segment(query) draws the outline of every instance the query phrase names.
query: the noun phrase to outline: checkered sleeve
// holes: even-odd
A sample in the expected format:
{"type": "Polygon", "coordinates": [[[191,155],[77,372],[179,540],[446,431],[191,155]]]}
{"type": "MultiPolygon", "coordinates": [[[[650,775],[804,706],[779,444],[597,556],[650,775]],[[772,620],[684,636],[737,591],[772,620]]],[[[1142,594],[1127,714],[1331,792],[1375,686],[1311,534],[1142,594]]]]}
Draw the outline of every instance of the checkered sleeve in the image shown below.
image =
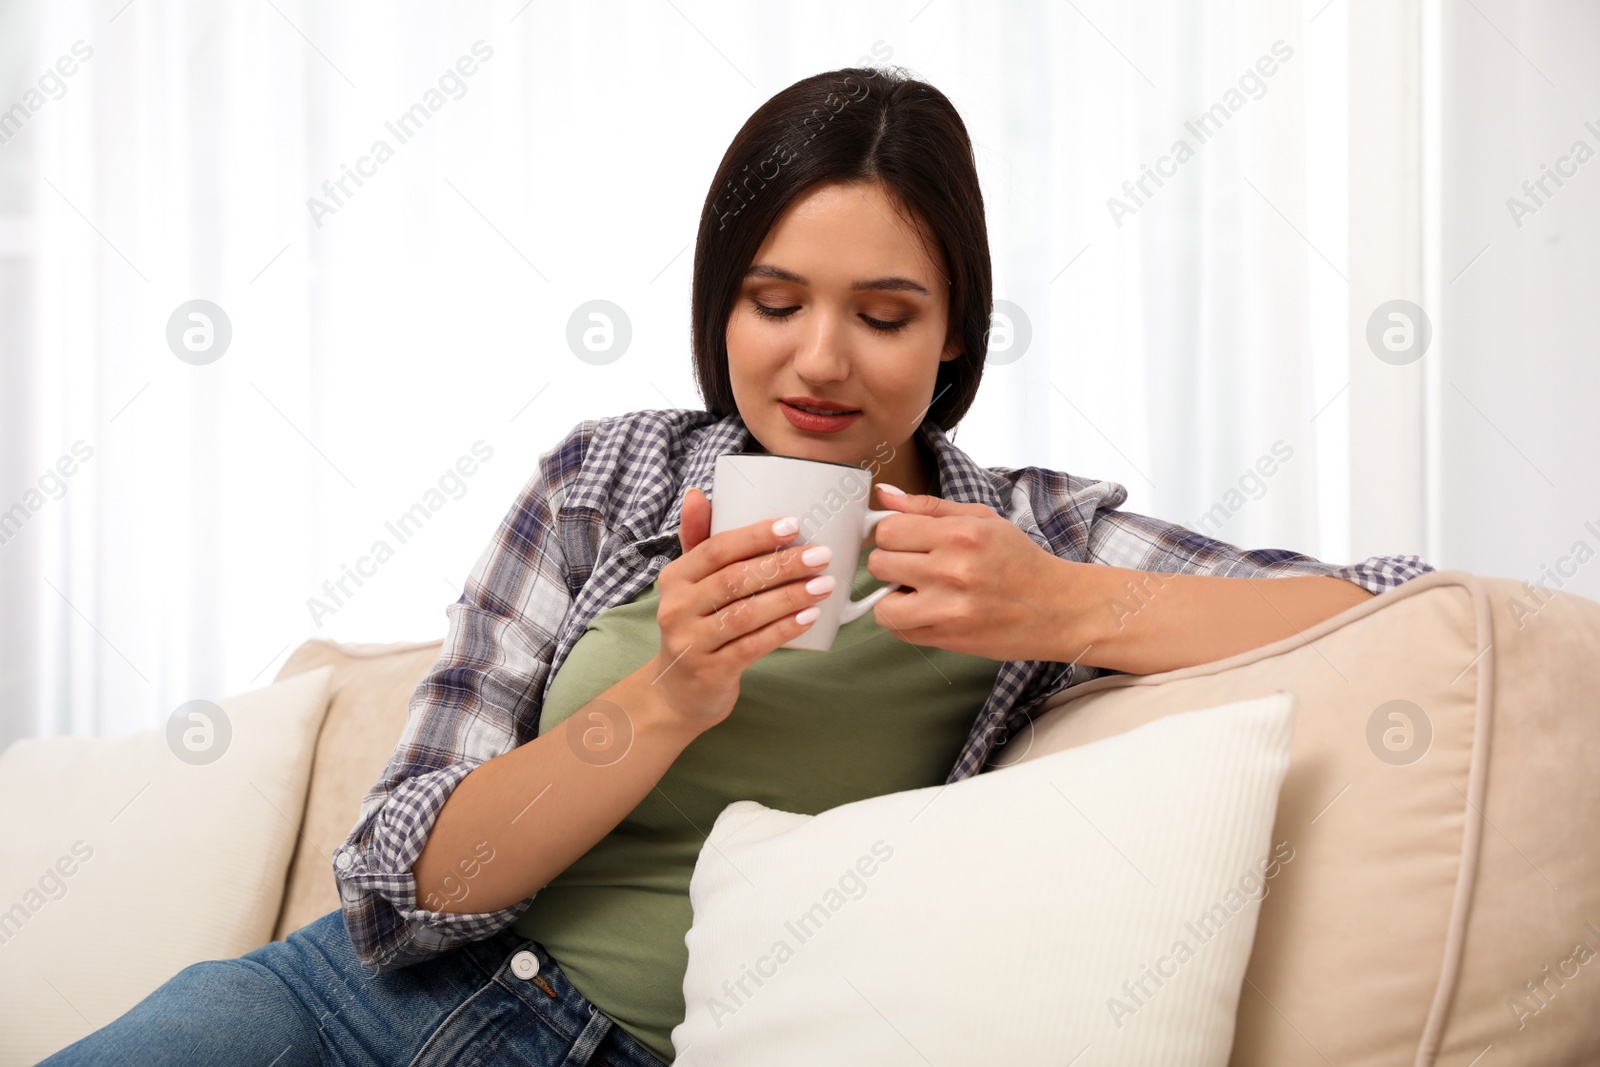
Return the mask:
{"type": "Polygon", "coordinates": [[[1377,595],[1435,569],[1415,555],[1372,556],[1358,563],[1343,565],[1327,563],[1294,551],[1279,549],[1243,549],[1170,522],[1103,506],[1095,511],[1088,535],[1088,562],[1165,573],[1183,573],[1230,577],[1329,576],[1345,579],[1377,595]]]}
{"type": "Polygon", "coordinates": [[[442,807],[456,786],[477,766],[536,737],[543,690],[561,625],[571,603],[557,513],[564,493],[579,469],[593,423],[579,423],[562,442],[539,457],[537,472],[529,479],[467,577],[461,597],[445,609],[450,625],[439,656],[410,697],[406,726],[379,780],[363,798],[357,823],[332,858],[345,923],[358,958],[375,972],[406,966],[456,946],[488,937],[514,922],[533,898],[487,914],[436,911],[419,903],[412,868],[442,807]]]}

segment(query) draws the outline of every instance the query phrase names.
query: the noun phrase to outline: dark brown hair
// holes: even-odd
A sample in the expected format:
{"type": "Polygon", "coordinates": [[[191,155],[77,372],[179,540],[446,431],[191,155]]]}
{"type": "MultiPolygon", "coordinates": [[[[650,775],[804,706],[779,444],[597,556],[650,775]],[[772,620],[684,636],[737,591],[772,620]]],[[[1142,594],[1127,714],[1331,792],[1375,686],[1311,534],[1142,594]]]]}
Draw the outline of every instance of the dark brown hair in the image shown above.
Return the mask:
{"type": "Polygon", "coordinates": [[[748,118],[729,146],[712,181],[699,224],[693,271],[691,336],[697,384],[709,412],[723,416],[737,412],[729,375],[726,329],[745,275],[774,222],[793,199],[820,182],[880,182],[898,204],[931,232],[949,279],[949,333],[959,338],[959,356],[941,363],[928,415],[942,429],[949,432],[967,412],[976,394],[984,367],[992,298],[991,268],[984,209],[971,143],[961,118],[943,93],[897,68],[844,68],[808,77],[777,93],[748,118]]]}

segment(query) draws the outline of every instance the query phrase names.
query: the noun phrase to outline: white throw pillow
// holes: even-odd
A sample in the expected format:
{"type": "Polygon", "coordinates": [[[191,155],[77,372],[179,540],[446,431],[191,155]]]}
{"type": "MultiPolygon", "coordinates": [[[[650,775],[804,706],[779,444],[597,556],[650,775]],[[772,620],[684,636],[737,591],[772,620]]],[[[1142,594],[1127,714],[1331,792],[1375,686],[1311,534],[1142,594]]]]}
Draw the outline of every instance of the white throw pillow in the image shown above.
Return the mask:
{"type": "Polygon", "coordinates": [[[177,725],[113,738],[63,737],[17,741],[0,756],[0,1029],[0,1065],[32,1064],[118,1017],[182,968],[200,960],[236,957],[271,940],[304,803],[315,742],[329,699],[330,665],[206,706],[185,704],[177,725]]]}
{"type": "Polygon", "coordinates": [[[692,875],[685,1020],[672,1031],[676,1067],[738,1065],[1054,1063],[1074,1066],[1226,1065],[1260,900],[1292,851],[1280,854],[1270,842],[1278,791],[1289,762],[1294,696],[1282,693],[1163,718],[1117,736],[953,783],[869,798],[810,816],[781,812],[749,800],[729,804],[717,818],[692,875]]]}

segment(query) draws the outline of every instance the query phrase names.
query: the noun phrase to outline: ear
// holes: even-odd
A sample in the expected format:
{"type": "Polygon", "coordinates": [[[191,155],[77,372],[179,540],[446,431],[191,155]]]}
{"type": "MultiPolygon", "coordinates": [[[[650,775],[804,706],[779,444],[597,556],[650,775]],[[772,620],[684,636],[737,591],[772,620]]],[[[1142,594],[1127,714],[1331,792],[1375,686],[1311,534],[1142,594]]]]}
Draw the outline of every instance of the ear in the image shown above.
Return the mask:
{"type": "Polygon", "coordinates": [[[952,331],[943,352],[940,357],[940,362],[946,362],[957,358],[962,354],[959,350],[960,343],[960,339],[959,335],[952,331]]]}

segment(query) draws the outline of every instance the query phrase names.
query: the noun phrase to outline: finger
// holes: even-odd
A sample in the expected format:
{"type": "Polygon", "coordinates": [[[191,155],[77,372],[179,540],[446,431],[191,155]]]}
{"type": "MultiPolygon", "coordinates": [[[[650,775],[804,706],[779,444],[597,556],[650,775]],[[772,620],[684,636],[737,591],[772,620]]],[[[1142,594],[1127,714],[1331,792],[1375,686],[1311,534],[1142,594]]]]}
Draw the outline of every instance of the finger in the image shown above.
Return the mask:
{"type": "Polygon", "coordinates": [[[794,622],[794,616],[824,600],[831,590],[827,588],[815,593],[808,589],[806,582],[790,582],[783,585],[731,601],[706,618],[707,634],[703,639],[703,645],[714,653],[746,636],[773,625],[782,629],[785,618],[793,624],[789,633],[776,643],[783,644],[807,625],[794,622]]]}
{"type": "Polygon", "coordinates": [[[971,525],[983,517],[968,515],[954,515],[938,517],[920,514],[902,513],[880,520],[874,532],[873,542],[877,547],[898,552],[929,552],[948,544],[957,531],[981,538],[991,531],[971,525]]]}
{"type": "Polygon", "coordinates": [[[927,635],[930,631],[930,621],[924,615],[920,605],[926,600],[913,590],[897,590],[887,596],[873,607],[873,618],[879,625],[911,643],[929,643],[925,641],[911,640],[912,635],[927,635]]]}
{"type": "Polygon", "coordinates": [[[802,623],[797,620],[798,612],[791,612],[765,625],[729,642],[716,651],[726,653],[741,661],[754,662],[812,628],[815,624],[815,619],[802,623]]]}
{"type": "MultiPolygon", "coordinates": [[[[878,546],[869,553],[867,568],[871,576],[887,583],[898,583],[913,590],[927,588],[937,583],[937,570],[930,553],[922,551],[901,551],[878,546]]],[[[903,595],[901,591],[896,591],[884,599],[889,599],[903,595]]]]}
{"type": "MultiPolygon", "coordinates": [[[[687,552],[677,561],[680,577],[692,583],[698,583],[729,564],[773,551],[792,542],[798,533],[798,519],[792,516],[794,530],[781,534],[774,531],[775,517],[707,536],[695,546],[696,550],[692,554],[687,552]]],[[[706,529],[709,530],[709,501],[706,506],[706,529]]]]}
{"type": "Polygon", "coordinates": [[[903,552],[930,552],[937,546],[943,531],[938,520],[930,516],[908,513],[881,520],[873,531],[872,543],[879,549],[903,552]]]}
{"type": "Polygon", "coordinates": [[[696,591],[700,614],[711,615],[721,611],[735,601],[753,596],[773,587],[814,577],[829,565],[831,558],[826,547],[792,543],[775,551],[732,563],[699,584],[696,591]],[[815,553],[814,561],[807,562],[806,553],[815,553]]]}
{"type": "Polygon", "coordinates": [[[895,510],[903,513],[927,515],[937,517],[952,515],[970,515],[980,517],[998,517],[997,513],[987,505],[949,500],[941,497],[924,494],[911,494],[897,495],[883,491],[883,484],[878,483],[880,505],[883,510],[895,510]]]}
{"type": "Polygon", "coordinates": [[[696,487],[690,487],[683,501],[679,534],[681,544],[684,554],[690,551],[709,536],[711,512],[710,504],[703,492],[696,487]]]}
{"type": "MultiPolygon", "coordinates": [[[[891,633],[895,638],[908,644],[930,647],[940,647],[939,642],[943,639],[937,630],[931,626],[908,628],[884,621],[884,617],[876,617],[881,627],[891,633]]],[[[884,605],[881,603],[875,606],[875,611],[884,605]]]]}

